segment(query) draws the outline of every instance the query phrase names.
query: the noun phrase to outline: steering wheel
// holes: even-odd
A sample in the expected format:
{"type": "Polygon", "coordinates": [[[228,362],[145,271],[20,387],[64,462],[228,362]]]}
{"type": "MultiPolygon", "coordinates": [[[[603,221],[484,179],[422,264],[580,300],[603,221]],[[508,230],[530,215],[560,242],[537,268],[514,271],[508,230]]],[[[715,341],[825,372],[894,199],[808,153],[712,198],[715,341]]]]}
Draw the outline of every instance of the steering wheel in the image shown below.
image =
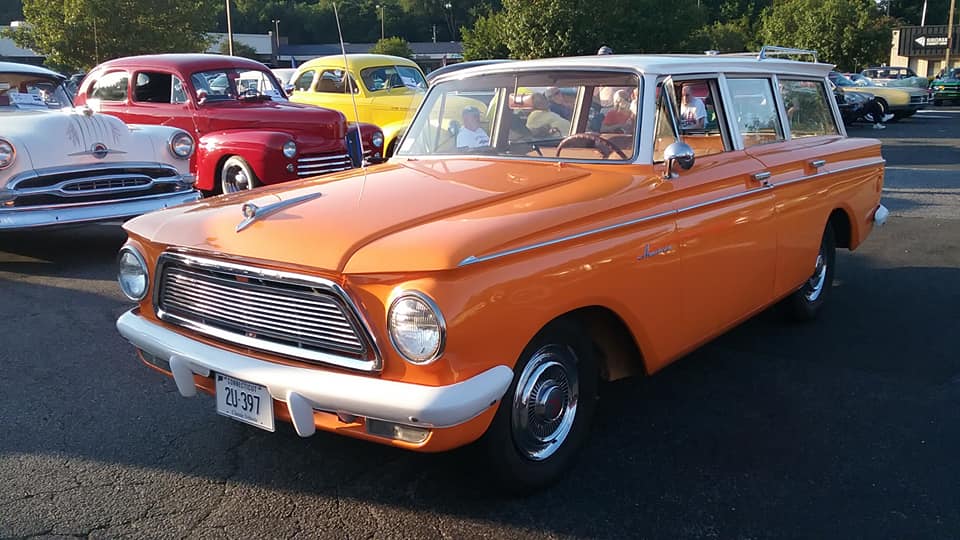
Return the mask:
{"type": "Polygon", "coordinates": [[[600,152],[604,159],[608,159],[610,154],[615,153],[623,160],[628,160],[627,156],[618,146],[596,133],[590,132],[585,132],[572,135],[566,137],[557,145],[555,157],[560,157],[560,154],[566,144],[573,141],[582,141],[586,140],[594,142],[594,148],[600,152]],[[608,151],[606,152],[596,147],[597,145],[605,147],[608,151]]]}
{"type": "Polygon", "coordinates": [[[258,89],[254,88],[248,88],[243,90],[238,97],[238,99],[251,99],[256,98],[262,96],[258,89]]]}

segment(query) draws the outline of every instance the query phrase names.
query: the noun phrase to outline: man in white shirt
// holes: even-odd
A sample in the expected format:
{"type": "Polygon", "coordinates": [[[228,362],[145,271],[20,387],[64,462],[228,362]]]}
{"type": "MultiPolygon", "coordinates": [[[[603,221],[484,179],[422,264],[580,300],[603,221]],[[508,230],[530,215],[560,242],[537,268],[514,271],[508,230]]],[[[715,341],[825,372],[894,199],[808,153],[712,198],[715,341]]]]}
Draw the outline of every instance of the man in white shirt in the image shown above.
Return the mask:
{"type": "Polygon", "coordinates": [[[692,89],[689,85],[682,88],[682,101],[680,114],[681,120],[681,129],[688,130],[693,130],[704,129],[706,118],[706,109],[702,99],[692,96],[692,89]]]}
{"type": "Polygon", "coordinates": [[[457,135],[457,149],[468,149],[489,146],[490,142],[489,136],[480,126],[480,111],[476,107],[468,106],[462,111],[462,118],[463,124],[457,135]]]}

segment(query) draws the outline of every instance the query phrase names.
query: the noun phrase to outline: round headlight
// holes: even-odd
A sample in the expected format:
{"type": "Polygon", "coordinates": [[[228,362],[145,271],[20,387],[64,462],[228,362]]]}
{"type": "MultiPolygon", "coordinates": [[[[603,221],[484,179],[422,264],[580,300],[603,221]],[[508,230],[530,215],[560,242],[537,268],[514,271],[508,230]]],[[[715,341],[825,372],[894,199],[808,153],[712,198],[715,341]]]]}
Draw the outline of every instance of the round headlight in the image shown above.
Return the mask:
{"type": "Polygon", "coordinates": [[[3,169],[11,165],[15,159],[16,153],[14,146],[6,140],[0,139],[0,169],[3,169]]]}
{"type": "Polygon", "coordinates": [[[297,146],[295,142],[291,140],[287,142],[283,145],[282,151],[284,156],[288,158],[294,158],[297,153],[297,146]]]}
{"type": "Polygon", "coordinates": [[[388,313],[388,326],[390,339],[397,351],[408,361],[415,364],[430,364],[442,354],[445,338],[445,323],[437,306],[427,297],[421,293],[411,292],[401,296],[393,302],[388,313]]]}
{"type": "Polygon", "coordinates": [[[371,139],[373,145],[378,148],[382,148],[384,140],[383,134],[380,132],[376,132],[371,139]]]}
{"type": "Polygon", "coordinates": [[[170,139],[170,149],[174,156],[181,159],[186,159],[190,157],[194,150],[194,142],[192,137],[186,132],[178,132],[170,139]]]}
{"type": "Polygon", "coordinates": [[[118,282],[123,293],[132,300],[139,301],[143,299],[146,295],[148,287],[148,272],[146,264],[142,256],[134,249],[130,247],[125,247],[121,249],[118,259],[119,270],[118,271],[118,282]]]}

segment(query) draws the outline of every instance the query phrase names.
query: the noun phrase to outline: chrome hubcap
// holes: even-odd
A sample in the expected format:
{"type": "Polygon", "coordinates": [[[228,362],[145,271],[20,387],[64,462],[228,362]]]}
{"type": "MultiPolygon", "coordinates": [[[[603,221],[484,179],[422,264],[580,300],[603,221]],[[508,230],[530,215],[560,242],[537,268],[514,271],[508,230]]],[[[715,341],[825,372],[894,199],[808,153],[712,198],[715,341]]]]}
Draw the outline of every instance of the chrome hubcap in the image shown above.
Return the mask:
{"type": "Polygon", "coordinates": [[[819,253],[817,259],[814,273],[809,279],[807,285],[807,291],[805,295],[806,300],[810,302],[816,301],[822,293],[824,287],[827,271],[827,265],[823,253],[819,253]]]}
{"type": "Polygon", "coordinates": [[[223,191],[226,193],[231,193],[245,190],[250,188],[249,179],[244,170],[239,167],[231,166],[223,174],[223,191]]]}
{"type": "Polygon", "coordinates": [[[546,345],[537,351],[525,367],[519,378],[513,399],[512,428],[515,445],[522,455],[533,461],[541,461],[550,457],[562,446],[569,434],[576,416],[578,401],[577,355],[568,346],[546,345]]]}

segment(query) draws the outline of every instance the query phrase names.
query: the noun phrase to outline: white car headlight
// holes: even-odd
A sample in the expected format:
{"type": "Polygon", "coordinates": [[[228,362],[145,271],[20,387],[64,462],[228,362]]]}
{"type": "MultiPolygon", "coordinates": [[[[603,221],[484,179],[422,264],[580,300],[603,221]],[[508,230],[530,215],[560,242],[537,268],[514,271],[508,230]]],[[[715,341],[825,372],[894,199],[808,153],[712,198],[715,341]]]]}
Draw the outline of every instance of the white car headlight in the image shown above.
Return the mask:
{"type": "Polygon", "coordinates": [[[9,142],[3,139],[0,139],[0,169],[6,168],[12,164],[16,155],[15,147],[9,142]]]}
{"type": "Polygon", "coordinates": [[[380,132],[376,132],[371,139],[373,145],[378,148],[382,148],[384,140],[383,134],[380,132]]]}
{"type": "Polygon", "coordinates": [[[282,150],[284,156],[291,159],[295,157],[297,153],[297,144],[292,140],[287,142],[283,146],[282,150]]]}
{"type": "Polygon", "coordinates": [[[431,363],[442,354],[445,341],[445,323],[437,306],[424,294],[417,292],[405,292],[392,303],[388,313],[388,328],[391,341],[396,350],[408,361],[414,364],[422,365],[431,363]]]}
{"type": "Polygon", "coordinates": [[[170,140],[169,147],[172,154],[179,159],[186,159],[190,157],[194,150],[194,142],[192,137],[187,133],[182,131],[175,134],[170,140]]]}
{"type": "Polygon", "coordinates": [[[139,301],[145,297],[148,289],[148,270],[145,262],[142,256],[138,251],[131,247],[125,246],[120,251],[118,258],[118,282],[123,293],[132,300],[139,301]]]}

